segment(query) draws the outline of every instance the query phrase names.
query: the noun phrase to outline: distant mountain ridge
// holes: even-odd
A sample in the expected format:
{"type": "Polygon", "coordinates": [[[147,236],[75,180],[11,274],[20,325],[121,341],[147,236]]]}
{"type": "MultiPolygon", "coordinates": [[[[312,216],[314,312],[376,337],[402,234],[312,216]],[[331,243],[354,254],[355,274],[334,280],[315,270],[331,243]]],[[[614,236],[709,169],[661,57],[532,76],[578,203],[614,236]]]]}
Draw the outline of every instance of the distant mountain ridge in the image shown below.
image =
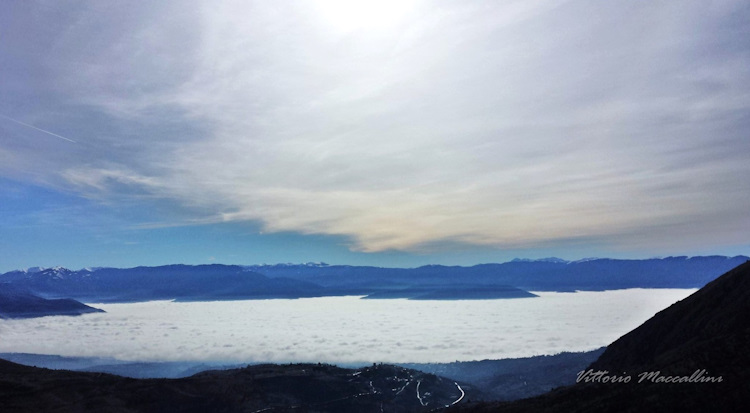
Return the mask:
{"type": "Polygon", "coordinates": [[[595,291],[629,288],[699,288],[723,273],[746,261],[748,257],[709,256],[705,257],[675,257],[641,260],[588,259],[571,262],[559,259],[517,260],[500,264],[482,264],[469,267],[430,265],[414,268],[389,268],[318,263],[241,266],[237,265],[172,265],[153,267],[83,269],[75,271],[59,267],[11,271],[0,275],[0,283],[10,284],[45,298],[71,298],[88,302],[121,302],[155,300],[199,301],[361,295],[373,298],[448,299],[484,299],[534,297],[529,291],[595,291]]]}
{"type": "Polygon", "coordinates": [[[292,298],[320,296],[323,288],[310,282],[279,277],[273,279],[239,266],[214,264],[193,266],[183,265],[172,265],[156,267],[138,267],[126,269],[104,268],[93,270],[84,269],[77,271],[56,267],[33,272],[23,271],[11,271],[0,276],[0,281],[23,288],[45,297],[70,297],[80,300],[92,302],[123,302],[167,299],[190,300],[223,300],[257,298],[292,298]]]}
{"type": "Polygon", "coordinates": [[[570,261],[555,257],[548,257],[546,258],[534,259],[520,258],[516,258],[510,261],[511,262],[543,262],[562,263],[566,264],[571,262],[573,261],[570,261]]]}
{"type": "Polygon", "coordinates": [[[456,266],[428,265],[415,268],[387,268],[367,266],[332,265],[252,265],[244,268],[272,277],[286,277],[313,282],[322,286],[343,290],[347,288],[378,287],[386,285],[401,286],[428,284],[460,285],[464,284],[481,285],[510,286],[529,291],[567,291],[582,290],[593,291],[609,289],[638,288],[699,288],[720,275],[750,259],[745,256],[727,257],[723,256],[688,257],[682,256],[637,260],[624,260],[601,258],[591,258],[575,261],[567,261],[555,258],[536,260],[516,260],[498,264],[480,264],[468,267],[456,266]]]}
{"type": "Polygon", "coordinates": [[[74,316],[88,313],[103,312],[102,310],[91,307],[72,299],[47,299],[40,297],[19,289],[10,285],[0,284],[0,319],[7,318],[28,318],[58,315],[74,316]]]}

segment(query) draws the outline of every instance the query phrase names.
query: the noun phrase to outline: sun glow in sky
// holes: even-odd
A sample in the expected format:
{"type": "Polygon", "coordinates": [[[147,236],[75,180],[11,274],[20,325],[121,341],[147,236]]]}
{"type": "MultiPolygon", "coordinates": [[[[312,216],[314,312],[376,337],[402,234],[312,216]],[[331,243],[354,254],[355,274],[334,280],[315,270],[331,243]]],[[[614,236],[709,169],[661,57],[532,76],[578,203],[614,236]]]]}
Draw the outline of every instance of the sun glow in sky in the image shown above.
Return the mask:
{"type": "Polygon", "coordinates": [[[338,30],[349,31],[359,29],[392,29],[394,25],[404,20],[415,8],[415,0],[384,0],[380,1],[372,0],[355,1],[339,0],[319,0],[314,2],[315,9],[323,18],[327,24],[338,30]]]}
{"type": "Polygon", "coordinates": [[[206,262],[243,263],[319,261],[390,266],[495,262],[520,257],[648,257],[660,255],[747,254],[750,247],[750,140],[747,136],[750,99],[750,12],[745,2],[453,1],[267,2],[187,0],[134,5],[126,1],[80,1],[73,5],[39,1],[1,2],[0,17],[0,271],[29,266],[125,266],[206,262]]]}

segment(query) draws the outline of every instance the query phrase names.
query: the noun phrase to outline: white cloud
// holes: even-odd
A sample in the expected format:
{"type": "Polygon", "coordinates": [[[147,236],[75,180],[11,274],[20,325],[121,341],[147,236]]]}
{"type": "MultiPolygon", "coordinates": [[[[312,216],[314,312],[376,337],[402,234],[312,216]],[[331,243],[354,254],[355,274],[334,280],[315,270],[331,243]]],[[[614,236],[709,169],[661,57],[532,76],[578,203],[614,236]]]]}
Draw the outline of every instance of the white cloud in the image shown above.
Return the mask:
{"type": "Polygon", "coordinates": [[[349,236],[354,250],[420,250],[443,241],[514,248],[572,239],[656,247],[666,240],[698,246],[708,238],[742,239],[750,224],[745,218],[750,204],[746,155],[750,152],[744,115],[750,108],[750,73],[745,44],[736,35],[745,30],[742,22],[730,24],[742,3],[729,2],[708,6],[701,2],[631,5],[591,2],[440,3],[412,3],[392,20],[378,24],[345,16],[317,15],[315,5],[196,1],[192,7],[165,3],[150,9],[92,4],[77,13],[65,12],[69,25],[49,54],[60,94],[112,118],[115,137],[88,136],[92,148],[79,154],[79,162],[55,164],[51,169],[89,197],[139,193],[166,198],[197,212],[191,222],[260,221],[265,230],[349,236]],[[130,150],[110,151],[114,141],[130,150]],[[343,26],[330,27],[335,16],[343,26]]]}
{"type": "Polygon", "coordinates": [[[364,300],[353,297],[333,297],[306,299],[179,303],[160,301],[126,304],[108,304],[96,305],[108,312],[77,317],[47,317],[23,320],[0,320],[0,352],[15,352],[157,361],[188,360],[207,360],[249,362],[319,362],[342,363],[380,362],[398,363],[413,362],[445,362],[524,357],[568,351],[589,351],[608,344],[639,325],[658,311],[687,296],[696,290],[660,289],[634,289],[600,292],[540,293],[540,298],[502,300],[450,301],[364,300]]]}

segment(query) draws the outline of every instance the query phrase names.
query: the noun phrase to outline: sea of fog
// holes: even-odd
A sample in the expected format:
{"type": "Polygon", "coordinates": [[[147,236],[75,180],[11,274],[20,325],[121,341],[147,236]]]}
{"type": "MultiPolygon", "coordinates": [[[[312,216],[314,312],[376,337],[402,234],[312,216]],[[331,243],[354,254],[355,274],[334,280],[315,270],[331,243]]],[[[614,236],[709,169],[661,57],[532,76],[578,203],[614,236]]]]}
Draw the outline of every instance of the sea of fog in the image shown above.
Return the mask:
{"type": "Polygon", "coordinates": [[[326,362],[330,363],[399,362],[444,362],[510,358],[595,349],[608,344],[639,325],[659,311],[697,291],[693,289],[630,289],[617,291],[567,293],[537,292],[539,298],[455,301],[370,300],[350,297],[203,302],[158,301],[123,304],[91,304],[107,312],[73,317],[56,316],[22,320],[0,320],[0,352],[18,352],[70,356],[111,357],[123,360],[157,361],[204,360],[247,363],[262,362],[326,362]]]}

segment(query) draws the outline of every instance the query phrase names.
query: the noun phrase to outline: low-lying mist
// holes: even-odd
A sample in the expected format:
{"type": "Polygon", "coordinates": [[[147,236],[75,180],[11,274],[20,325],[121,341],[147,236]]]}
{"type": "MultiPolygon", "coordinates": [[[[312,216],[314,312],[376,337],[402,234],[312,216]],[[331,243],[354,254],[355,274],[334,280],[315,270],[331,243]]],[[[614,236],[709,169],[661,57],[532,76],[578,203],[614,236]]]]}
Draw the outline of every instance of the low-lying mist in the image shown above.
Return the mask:
{"type": "Polygon", "coordinates": [[[204,302],[182,302],[160,301],[125,304],[93,304],[107,312],[76,317],[49,317],[19,320],[0,320],[0,352],[18,352],[69,356],[112,357],[123,360],[159,361],[204,360],[249,363],[261,362],[394,363],[417,362],[444,362],[507,358],[590,350],[604,346],[636,327],[660,310],[693,293],[694,289],[631,289],[618,291],[562,293],[538,292],[539,298],[463,301],[362,300],[357,297],[326,297],[322,298],[204,302]]]}

